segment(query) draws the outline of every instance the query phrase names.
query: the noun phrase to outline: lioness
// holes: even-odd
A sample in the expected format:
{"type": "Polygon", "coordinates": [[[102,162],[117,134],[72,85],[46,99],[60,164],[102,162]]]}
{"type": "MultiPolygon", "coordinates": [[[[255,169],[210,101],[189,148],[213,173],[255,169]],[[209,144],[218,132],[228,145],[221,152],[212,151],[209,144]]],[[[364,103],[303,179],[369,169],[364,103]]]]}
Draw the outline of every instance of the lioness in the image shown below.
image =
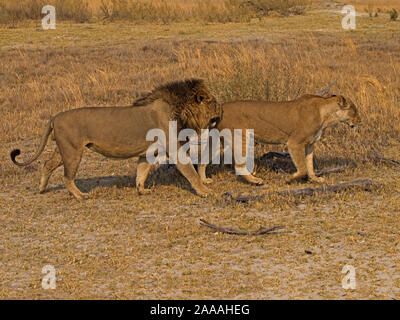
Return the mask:
{"type": "MultiPolygon", "coordinates": [[[[345,122],[353,128],[361,121],[356,108],[353,102],[342,96],[323,97],[314,95],[305,95],[295,100],[286,102],[244,101],[229,102],[222,105],[224,116],[217,126],[219,131],[226,128],[231,130],[236,129],[254,129],[254,138],[261,143],[272,144],[286,144],[297,171],[291,176],[290,181],[308,176],[314,182],[324,182],[323,178],[316,177],[313,166],[313,155],[314,145],[321,137],[326,128],[340,122],[345,122]]],[[[199,175],[204,183],[211,183],[211,180],[206,178],[205,172],[207,164],[202,164],[197,167],[199,175]]],[[[262,184],[263,180],[251,174],[247,174],[242,177],[252,184],[262,184]]],[[[242,140],[242,151],[246,150],[245,144],[246,140],[243,135],[242,140]]],[[[235,165],[235,170],[241,170],[245,165],[235,165]]]]}
{"type": "MultiPolygon", "coordinates": [[[[222,109],[201,79],[191,79],[183,81],[173,82],[157,88],[146,96],[134,102],[132,106],[120,107],[86,107],[62,112],[50,119],[36,154],[28,161],[20,163],[14,159],[21,153],[18,149],[11,151],[11,159],[17,166],[26,166],[36,160],[45,148],[49,135],[53,132],[52,139],[56,141],[57,146],[52,156],[42,167],[39,191],[44,192],[51,174],[58,167],[64,164],[64,181],[67,188],[78,200],[88,195],[79,191],[74,182],[74,178],[80,162],[83,151],[86,147],[108,157],[124,159],[139,156],[137,171],[136,184],[139,194],[146,193],[150,190],[144,189],[144,183],[147,177],[151,164],[146,161],[146,150],[152,143],[146,140],[146,134],[150,129],[159,128],[165,132],[167,144],[169,140],[168,136],[169,120],[177,120],[178,130],[185,128],[193,129],[198,132],[216,122],[222,116],[222,109]]],[[[176,167],[187,178],[198,195],[204,196],[210,191],[204,185],[192,164],[182,164],[178,162],[176,167]]]]}

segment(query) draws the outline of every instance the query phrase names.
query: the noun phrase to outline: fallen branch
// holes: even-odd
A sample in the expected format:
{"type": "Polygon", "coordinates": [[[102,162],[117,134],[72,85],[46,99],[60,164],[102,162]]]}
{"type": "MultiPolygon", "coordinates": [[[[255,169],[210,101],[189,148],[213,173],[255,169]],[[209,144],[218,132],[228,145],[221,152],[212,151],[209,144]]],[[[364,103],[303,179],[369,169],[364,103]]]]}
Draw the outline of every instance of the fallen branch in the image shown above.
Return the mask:
{"type": "Polygon", "coordinates": [[[233,196],[232,192],[227,192],[222,195],[228,201],[235,201],[239,203],[247,203],[250,201],[259,201],[265,199],[265,197],[275,194],[282,195],[305,196],[311,196],[317,193],[330,192],[337,192],[342,191],[351,187],[355,187],[360,188],[366,191],[371,191],[373,187],[380,182],[369,179],[361,179],[348,182],[317,188],[307,188],[288,190],[277,192],[278,193],[272,192],[261,195],[250,196],[244,195],[233,196]]]}
{"type": "Polygon", "coordinates": [[[347,167],[348,166],[344,166],[335,168],[327,169],[323,169],[316,172],[315,171],[316,176],[320,176],[332,173],[343,172],[347,167]]]}
{"type": "Polygon", "coordinates": [[[245,235],[257,235],[268,234],[276,230],[284,228],[284,226],[274,226],[269,228],[261,227],[257,230],[253,231],[241,230],[237,230],[229,228],[217,226],[210,223],[203,219],[199,219],[202,226],[206,226],[217,231],[218,232],[230,234],[245,235]]]}
{"type": "Polygon", "coordinates": [[[369,155],[369,158],[376,160],[389,162],[390,163],[397,166],[400,166],[400,161],[395,160],[393,159],[387,158],[380,156],[375,152],[373,154],[369,155]]]}
{"type": "Polygon", "coordinates": [[[283,191],[277,193],[280,195],[307,196],[314,195],[315,193],[330,192],[336,192],[344,190],[350,187],[356,187],[361,188],[367,191],[371,191],[372,187],[379,182],[369,179],[359,179],[361,180],[356,180],[339,184],[317,188],[307,188],[291,190],[283,191]]]}

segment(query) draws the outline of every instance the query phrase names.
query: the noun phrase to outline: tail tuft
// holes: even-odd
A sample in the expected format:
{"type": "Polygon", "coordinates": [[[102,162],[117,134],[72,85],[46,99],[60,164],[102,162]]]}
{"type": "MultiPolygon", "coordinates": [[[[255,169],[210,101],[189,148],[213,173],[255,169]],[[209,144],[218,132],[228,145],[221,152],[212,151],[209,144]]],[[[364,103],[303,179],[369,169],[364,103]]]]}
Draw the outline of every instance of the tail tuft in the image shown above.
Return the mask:
{"type": "Polygon", "coordinates": [[[22,153],[19,149],[14,149],[10,154],[12,162],[17,165],[21,167],[27,166],[37,159],[43,151],[47,143],[48,138],[53,129],[53,122],[52,124],[53,119],[50,119],[47,124],[46,129],[42,138],[41,141],[40,145],[34,156],[30,159],[25,162],[21,163],[18,162],[14,159],[22,153]]]}
{"type": "Polygon", "coordinates": [[[15,159],[15,158],[21,154],[21,151],[18,149],[13,149],[15,150],[11,151],[10,155],[11,157],[11,161],[12,159],[13,163],[17,163],[15,159]]]}

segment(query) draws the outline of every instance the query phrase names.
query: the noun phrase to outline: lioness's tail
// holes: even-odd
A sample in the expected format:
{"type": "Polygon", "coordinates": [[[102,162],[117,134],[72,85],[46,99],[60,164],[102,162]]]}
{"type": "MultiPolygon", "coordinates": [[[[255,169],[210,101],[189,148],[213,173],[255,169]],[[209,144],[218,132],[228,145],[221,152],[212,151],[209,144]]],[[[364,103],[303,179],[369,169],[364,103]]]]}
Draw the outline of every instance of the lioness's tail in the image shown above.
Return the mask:
{"type": "Polygon", "coordinates": [[[48,123],[44,134],[42,138],[41,143],[35,155],[29,160],[25,162],[21,163],[18,162],[14,159],[22,152],[18,149],[14,149],[10,154],[12,162],[15,164],[22,167],[22,166],[26,166],[30,164],[38,158],[43,151],[47,143],[48,138],[51,133],[53,130],[53,119],[51,119],[48,123]]]}

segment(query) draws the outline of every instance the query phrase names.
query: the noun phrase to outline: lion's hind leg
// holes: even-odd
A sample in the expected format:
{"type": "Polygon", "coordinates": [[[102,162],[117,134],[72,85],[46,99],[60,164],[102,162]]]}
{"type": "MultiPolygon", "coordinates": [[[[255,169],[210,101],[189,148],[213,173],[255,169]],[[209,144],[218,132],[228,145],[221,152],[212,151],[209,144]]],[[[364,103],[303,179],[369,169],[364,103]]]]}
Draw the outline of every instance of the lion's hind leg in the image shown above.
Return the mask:
{"type": "Polygon", "coordinates": [[[83,146],[78,148],[73,146],[71,143],[57,140],[57,144],[59,148],[64,166],[64,183],[68,190],[76,199],[80,200],[88,197],[88,194],[80,191],[75,184],[74,179],[81,160],[82,155],[83,151],[83,146]]]}
{"type": "Polygon", "coordinates": [[[50,159],[44,163],[44,165],[41,171],[41,177],[40,181],[39,192],[41,193],[45,192],[49,179],[54,170],[61,166],[63,163],[60,152],[59,152],[58,148],[56,148],[53,153],[50,159]]]}
{"type": "Polygon", "coordinates": [[[79,190],[75,184],[74,180],[69,179],[66,177],[64,177],[64,183],[68,190],[76,199],[81,200],[88,197],[89,196],[88,193],[84,193],[79,190]]]}
{"type": "Polygon", "coordinates": [[[152,191],[149,189],[145,189],[144,186],[146,180],[150,169],[152,165],[151,164],[147,162],[146,158],[140,157],[138,161],[137,167],[136,182],[136,187],[139,194],[140,195],[142,195],[150,193],[152,191]]]}

